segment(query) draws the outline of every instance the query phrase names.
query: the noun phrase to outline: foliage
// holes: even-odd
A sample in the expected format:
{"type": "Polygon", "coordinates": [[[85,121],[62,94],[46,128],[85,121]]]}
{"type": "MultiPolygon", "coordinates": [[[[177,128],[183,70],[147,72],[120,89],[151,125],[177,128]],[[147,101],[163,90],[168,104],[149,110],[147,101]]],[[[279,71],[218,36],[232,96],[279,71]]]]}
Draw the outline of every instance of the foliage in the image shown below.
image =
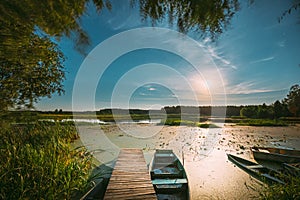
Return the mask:
{"type": "MultiPolygon", "coordinates": [[[[11,107],[20,106],[33,107],[33,103],[39,100],[40,97],[50,97],[54,93],[63,94],[63,87],[62,83],[65,78],[65,72],[63,68],[64,56],[55,42],[63,36],[71,37],[75,39],[75,44],[79,51],[83,52],[85,45],[89,44],[89,40],[87,34],[81,29],[79,18],[84,13],[88,0],[73,1],[53,1],[55,0],[44,1],[26,0],[28,1],[4,0],[0,2],[0,10],[1,14],[0,19],[0,93],[0,110],[6,110],[11,107]]],[[[93,0],[99,12],[104,7],[111,8],[109,1],[93,0]]]]}
{"type": "MultiPolygon", "coordinates": [[[[62,82],[65,78],[63,67],[63,62],[64,60],[62,52],[58,50],[57,45],[48,38],[30,34],[28,41],[20,43],[18,47],[11,47],[12,44],[5,45],[1,45],[0,62],[0,94],[2,98],[0,100],[0,110],[4,110],[15,105],[22,106],[24,105],[31,108],[36,101],[41,97],[50,97],[52,93],[56,92],[59,94],[63,93],[63,87],[62,82]],[[6,55],[10,51],[11,55],[6,55]]],[[[0,43],[7,42],[7,38],[0,43]]]]}
{"type": "Polygon", "coordinates": [[[177,126],[197,126],[201,128],[218,128],[220,127],[216,125],[211,123],[200,123],[193,121],[186,120],[174,119],[169,119],[171,118],[168,119],[163,122],[161,122],[162,125],[177,126]]]}
{"type": "Polygon", "coordinates": [[[1,179],[0,186],[0,199],[72,199],[80,191],[84,191],[88,183],[89,173],[91,166],[91,157],[84,148],[71,149],[69,143],[78,137],[74,126],[65,125],[37,123],[29,125],[7,125],[0,130],[1,139],[0,144],[1,148],[0,159],[0,175],[1,179]]]}
{"type": "Polygon", "coordinates": [[[214,124],[210,123],[200,123],[197,125],[201,128],[220,128],[220,127],[214,124]]]}
{"type": "Polygon", "coordinates": [[[195,126],[196,124],[196,122],[187,120],[183,120],[175,118],[168,118],[164,121],[160,121],[162,122],[159,124],[163,125],[176,126],[195,126]]]}
{"type": "MultiPolygon", "coordinates": [[[[38,32],[39,35],[44,33],[59,40],[62,36],[73,37],[77,47],[89,43],[89,38],[80,25],[79,17],[84,14],[88,0],[54,1],[56,0],[41,1],[29,0],[25,1],[9,0],[11,1],[5,0],[0,3],[1,16],[0,20],[2,27],[4,27],[6,34],[4,35],[1,34],[1,39],[18,39],[10,42],[22,44],[30,34],[38,32]]],[[[105,7],[111,10],[111,3],[107,0],[93,0],[93,2],[99,12],[105,7]]]]}
{"type": "Polygon", "coordinates": [[[277,119],[281,117],[286,117],[290,115],[290,114],[285,103],[282,103],[277,100],[274,104],[270,105],[263,104],[261,105],[252,105],[243,107],[240,111],[240,116],[243,117],[255,119],[277,119]]]}
{"type": "MultiPolygon", "coordinates": [[[[196,1],[190,0],[163,0],[165,1],[157,0],[138,0],[141,17],[145,20],[149,18],[152,22],[154,24],[167,18],[170,24],[176,23],[176,25],[179,31],[185,33],[191,30],[201,31],[205,35],[209,34],[212,39],[215,39],[217,35],[223,33],[226,29],[231,19],[234,15],[239,9],[239,5],[238,0],[233,0],[223,1],[217,0],[213,1],[209,0],[200,0],[196,1]]],[[[136,0],[130,0],[133,5],[138,1],[136,0]]]]}
{"type": "Polygon", "coordinates": [[[274,104],[274,116],[276,119],[282,117],[284,112],[284,110],[286,107],[284,104],[280,103],[281,102],[277,100],[274,104]]]}
{"type": "Polygon", "coordinates": [[[290,112],[295,116],[300,116],[300,86],[296,84],[291,87],[289,93],[285,99],[284,100],[284,101],[287,105],[290,112]]]}
{"type": "Polygon", "coordinates": [[[292,5],[286,10],[282,13],[282,14],[278,19],[279,24],[286,16],[291,14],[292,12],[297,10],[298,8],[299,10],[300,4],[300,0],[294,0],[292,5]]]}
{"type": "Polygon", "coordinates": [[[161,110],[165,110],[161,112],[166,114],[167,112],[168,116],[174,115],[175,116],[176,115],[180,117],[180,115],[184,115],[197,117],[201,116],[202,117],[208,117],[214,115],[213,117],[219,116],[224,117],[224,111],[226,111],[226,117],[230,117],[234,115],[240,115],[240,110],[244,107],[242,106],[166,106],[161,110]]]}
{"type": "Polygon", "coordinates": [[[257,106],[246,106],[240,110],[240,114],[242,117],[255,118],[257,117],[257,106]]]}
{"type": "Polygon", "coordinates": [[[268,106],[266,104],[260,105],[255,105],[247,106],[243,107],[240,111],[240,116],[249,118],[270,119],[278,119],[283,117],[287,117],[291,116],[291,114],[295,116],[295,117],[300,116],[300,86],[296,84],[291,87],[289,92],[287,95],[287,97],[280,102],[279,100],[275,101],[272,105],[268,106]]]}
{"type": "Polygon", "coordinates": [[[267,187],[260,193],[260,199],[265,200],[271,200],[286,199],[290,199],[299,200],[300,198],[300,177],[298,176],[289,176],[289,183],[285,184],[287,185],[278,184],[267,187]]]}

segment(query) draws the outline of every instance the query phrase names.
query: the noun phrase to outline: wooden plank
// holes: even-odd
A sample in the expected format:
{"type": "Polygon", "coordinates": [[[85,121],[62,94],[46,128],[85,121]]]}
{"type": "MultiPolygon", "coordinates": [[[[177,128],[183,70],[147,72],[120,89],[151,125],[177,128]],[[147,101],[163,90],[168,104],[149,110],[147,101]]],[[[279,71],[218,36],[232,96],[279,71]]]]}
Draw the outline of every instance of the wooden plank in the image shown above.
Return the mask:
{"type": "Polygon", "coordinates": [[[122,199],[120,200],[131,199],[152,200],[157,199],[155,193],[143,154],[142,149],[121,149],[109,182],[104,198],[105,200],[116,199],[122,199]]]}

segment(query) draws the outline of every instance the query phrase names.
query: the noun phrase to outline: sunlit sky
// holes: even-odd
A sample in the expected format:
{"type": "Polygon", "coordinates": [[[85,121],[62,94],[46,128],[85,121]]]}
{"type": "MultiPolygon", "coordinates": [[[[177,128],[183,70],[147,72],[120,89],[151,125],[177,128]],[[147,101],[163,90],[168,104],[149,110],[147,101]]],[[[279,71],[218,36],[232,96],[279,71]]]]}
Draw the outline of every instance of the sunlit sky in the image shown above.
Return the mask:
{"type": "Polygon", "coordinates": [[[74,44],[71,39],[64,38],[58,43],[67,58],[65,65],[67,73],[64,83],[65,95],[59,96],[54,94],[51,99],[43,98],[36,105],[37,110],[52,110],[56,109],[71,110],[75,97],[76,104],[72,109],[79,110],[89,110],[113,107],[154,109],[170,105],[229,105],[270,104],[277,100],[282,100],[287,94],[292,85],[299,84],[300,66],[300,17],[297,11],[286,16],[280,24],[277,19],[284,11],[290,7],[292,1],[284,1],[280,0],[272,1],[263,0],[257,1],[250,5],[242,3],[240,9],[234,16],[228,29],[214,43],[207,37],[201,38],[199,33],[191,32],[184,36],[180,34],[175,34],[176,28],[168,24],[167,20],[156,23],[156,27],[171,29],[170,33],[157,28],[153,35],[150,30],[141,36],[136,28],[151,27],[151,22],[141,20],[138,8],[131,8],[129,2],[115,0],[111,11],[103,10],[99,14],[90,4],[86,13],[80,20],[82,26],[89,36],[91,43],[87,50],[87,57],[81,54],[73,48],[74,44]],[[116,56],[101,74],[92,73],[102,67],[100,63],[108,57],[116,56]],[[169,51],[159,48],[141,48],[150,44],[153,40],[153,44],[161,42],[175,51],[169,51]],[[118,56],[116,49],[126,48],[133,44],[142,47],[118,56]],[[110,37],[120,35],[129,30],[134,30],[134,34],[129,37],[123,37],[124,43],[110,37]],[[80,77],[81,82],[77,82],[84,91],[76,91],[78,96],[74,97],[74,82],[80,77]],[[108,40],[111,47],[104,50],[100,48],[101,43],[108,40]],[[198,44],[197,50],[187,41],[194,41],[198,44]],[[84,97],[91,95],[94,102],[86,101],[84,97]],[[90,71],[84,74],[80,67],[90,71]],[[196,66],[189,61],[196,60],[196,66]],[[79,92],[82,96],[78,102],[79,92]],[[98,82],[93,81],[97,77],[98,82]]]}

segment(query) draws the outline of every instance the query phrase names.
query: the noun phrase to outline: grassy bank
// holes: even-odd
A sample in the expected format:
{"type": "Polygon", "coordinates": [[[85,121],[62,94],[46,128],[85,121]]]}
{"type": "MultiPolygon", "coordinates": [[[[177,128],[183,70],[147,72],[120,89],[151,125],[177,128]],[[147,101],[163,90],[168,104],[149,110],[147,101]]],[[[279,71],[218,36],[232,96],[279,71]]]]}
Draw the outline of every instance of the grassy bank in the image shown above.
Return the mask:
{"type": "Polygon", "coordinates": [[[247,120],[239,121],[241,122],[237,123],[237,125],[246,126],[274,126],[272,127],[279,126],[287,126],[289,125],[285,122],[280,120],[261,119],[245,119],[247,120]]]}
{"type": "Polygon", "coordinates": [[[201,123],[194,121],[185,120],[175,119],[168,119],[164,121],[163,121],[159,124],[163,125],[174,126],[197,126],[201,128],[218,128],[220,127],[212,123],[201,123]]]}
{"type": "Polygon", "coordinates": [[[70,124],[39,123],[24,125],[10,125],[1,123],[0,138],[1,136],[0,147],[0,199],[71,199],[85,190],[88,182],[91,165],[91,157],[84,148],[73,149],[69,144],[74,140],[78,138],[75,127],[70,124]]]}

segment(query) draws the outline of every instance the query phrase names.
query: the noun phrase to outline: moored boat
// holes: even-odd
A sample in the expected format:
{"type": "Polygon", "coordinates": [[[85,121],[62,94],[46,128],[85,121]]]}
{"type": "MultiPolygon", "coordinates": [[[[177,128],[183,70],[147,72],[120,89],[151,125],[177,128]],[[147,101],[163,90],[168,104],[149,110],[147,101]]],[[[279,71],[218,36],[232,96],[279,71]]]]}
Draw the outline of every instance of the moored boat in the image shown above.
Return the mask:
{"type": "Polygon", "coordinates": [[[252,153],[255,160],[265,160],[274,162],[287,163],[295,163],[300,162],[300,152],[299,150],[285,149],[281,148],[261,147],[251,147],[250,149],[252,153]]]}
{"type": "Polygon", "coordinates": [[[180,200],[189,199],[189,194],[188,181],[186,173],[183,166],[178,158],[172,150],[156,150],[153,157],[150,168],[150,172],[152,183],[156,193],[158,199],[172,199],[176,200],[176,199],[180,200]]]}
{"type": "Polygon", "coordinates": [[[263,166],[259,164],[253,162],[231,154],[227,154],[229,160],[237,166],[246,172],[253,177],[259,180],[268,184],[272,184],[276,183],[285,184],[285,182],[278,177],[280,177],[280,173],[278,172],[263,166]]]}

